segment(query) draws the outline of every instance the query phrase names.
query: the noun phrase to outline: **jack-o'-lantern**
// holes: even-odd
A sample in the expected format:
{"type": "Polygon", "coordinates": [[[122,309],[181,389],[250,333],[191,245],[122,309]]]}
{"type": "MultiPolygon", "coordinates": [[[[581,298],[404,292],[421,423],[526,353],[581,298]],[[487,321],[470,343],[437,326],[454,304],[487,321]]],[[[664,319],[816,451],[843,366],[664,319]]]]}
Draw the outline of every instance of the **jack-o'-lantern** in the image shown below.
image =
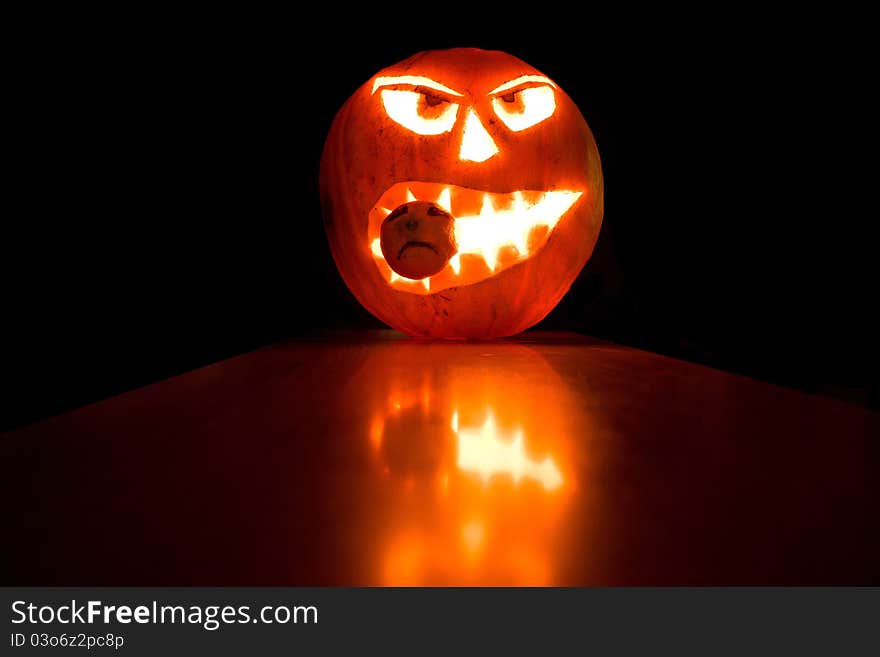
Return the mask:
{"type": "Polygon", "coordinates": [[[591,132],[576,105],[550,78],[507,53],[472,49],[422,52],[382,71],[359,88],[336,115],[322,155],[320,182],[325,225],[334,260],[349,289],[372,314],[391,326],[409,335],[448,338],[489,338],[516,334],[543,319],[566,293],[591,254],[600,230],[603,208],[603,182],[598,152],[591,132]]]}

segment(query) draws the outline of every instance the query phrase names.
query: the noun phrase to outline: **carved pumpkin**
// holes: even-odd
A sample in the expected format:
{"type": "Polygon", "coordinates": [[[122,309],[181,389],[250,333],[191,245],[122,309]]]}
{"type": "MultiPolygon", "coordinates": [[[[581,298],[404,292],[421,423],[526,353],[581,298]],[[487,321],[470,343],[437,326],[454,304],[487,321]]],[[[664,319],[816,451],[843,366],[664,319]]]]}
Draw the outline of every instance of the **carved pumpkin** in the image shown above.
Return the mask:
{"type": "Polygon", "coordinates": [[[592,134],[577,107],[552,80],[520,60],[503,52],[472,49],[421,52],[371,78],[342,106],[334,121],[322,155],[320,183],[325,225],[333,256],[346,285],[369,311],[389,325],[409,335],[448,338],[489,338],[516,334],[543,319],[567,291],[592,252],[602,221],[603,189],[599,156],[592,134]]]}

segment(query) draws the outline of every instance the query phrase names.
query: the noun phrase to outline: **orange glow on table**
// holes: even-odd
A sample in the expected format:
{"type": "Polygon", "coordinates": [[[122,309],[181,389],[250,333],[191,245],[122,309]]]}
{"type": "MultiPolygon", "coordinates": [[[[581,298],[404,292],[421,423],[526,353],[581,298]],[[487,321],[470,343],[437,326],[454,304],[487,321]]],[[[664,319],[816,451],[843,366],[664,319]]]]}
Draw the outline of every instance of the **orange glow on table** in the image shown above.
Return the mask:
{"type": "Polygon", "coordinates": [[[498,359],[477,344],[462,345],[408,341],[377,351],[351,380],[345,394],[366,402],[369,415],[364,427],[375,476],[368,478],[361,496],[374,533],[364,537],[367,554],[373,555],[377,585],[553,585],[567,553],[565,516],[572,492],[581,487],[568,465],[574,453],[583,453],[589,436],[571,424],[575,413],[570,395],[559,377],[541,356],[524,345],[504,345],[506,358],[498,359]]]}
{"type": "Polygon", "coordinates": [[[383,331],[293,340],[224,361],[3,435],[0,474],[14,500],[3,530],[21,540],[6,540],[9,585],[179,585],[209,586],[532,585],[597,586],[734,585],[863,585],[878,579],[876,438],[880,433],[880,412],[574,334],[526,333],[513,339],[478,342],[430,342],[383,331]],[[479,444],[478,458],[467,449],[479,444]]]}

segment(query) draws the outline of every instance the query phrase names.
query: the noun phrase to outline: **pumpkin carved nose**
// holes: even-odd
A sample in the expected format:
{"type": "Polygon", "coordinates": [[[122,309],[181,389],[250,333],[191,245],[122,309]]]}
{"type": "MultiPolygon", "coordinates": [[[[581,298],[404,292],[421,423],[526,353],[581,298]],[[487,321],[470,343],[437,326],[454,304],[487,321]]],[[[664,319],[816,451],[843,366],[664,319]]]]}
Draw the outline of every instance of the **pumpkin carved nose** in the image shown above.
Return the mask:
{"type": "Polygon", "coordinates": [[[485,129],[475,111],[470,109],[466,118],[459,156],[462,161],[484,162],[499,152],[498,148],[491,136],[485,129]]]}

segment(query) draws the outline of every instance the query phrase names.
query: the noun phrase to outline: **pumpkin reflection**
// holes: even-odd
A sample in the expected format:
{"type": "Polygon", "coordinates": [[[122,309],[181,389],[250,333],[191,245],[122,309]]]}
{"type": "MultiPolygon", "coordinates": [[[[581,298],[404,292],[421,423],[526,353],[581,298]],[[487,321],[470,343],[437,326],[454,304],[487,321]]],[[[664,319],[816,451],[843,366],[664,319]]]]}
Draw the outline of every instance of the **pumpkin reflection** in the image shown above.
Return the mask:
{"type": "MultiPolygon", "coordinates": [[[[366,495],[376,544],[366,550],[377,570],[375,581],[383,585],[553,585],[564,554],[564,511],[577,484],[569,467],[571,459],[570,430],[571,402],[565,386],[553,369],[531,349],[522,345],[504,344],[504,359],[494,360],[489,346],[410,343],[395,343],[366,362],[361,374],[373,382],[368,394],[373,409],[367,437],[373,473],[366,495]]],[[[366,380],[354,384],[367,386],[366,380]]]]}
{"type": "Polygon", "coordinates": [[[457,410],[453,415],[452,427],[457,437],[457,466],[460,470],[475,472],[487,480],[495,474],[510,474],[517,483],[521,477],[531,477],[541,482],[545,489],[553,490],[562,484],[562,477],[551,457],[547,456],[540,464],[530,459],[524,452],[523,433],[519,429],[510,442],[496,428],[491,411],[482,426],[476,429],[458,427],[457,410]]]}

